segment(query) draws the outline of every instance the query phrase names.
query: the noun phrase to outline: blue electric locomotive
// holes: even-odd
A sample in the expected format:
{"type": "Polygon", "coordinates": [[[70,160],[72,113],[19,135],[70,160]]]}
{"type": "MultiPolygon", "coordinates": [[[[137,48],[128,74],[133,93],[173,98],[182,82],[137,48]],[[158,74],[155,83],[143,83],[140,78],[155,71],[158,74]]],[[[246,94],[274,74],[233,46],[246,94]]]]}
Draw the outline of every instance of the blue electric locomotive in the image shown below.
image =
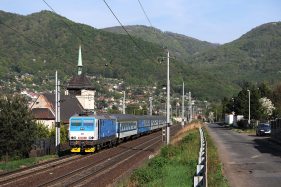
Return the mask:
{"type": "Polygon", "coordinates": [[[116,120],[115,116],[108,114],[104,113],[98,114],[90,114],[84,113],[86,114],[76,114],[70,118],[69,143],[72,152],[91,152],[98,151],[101,147],[116,144],[116,120]]]}
{"type": "Polygon", "coordinates": [[[80,114],[76,114],[70,118],[69,144],[71,148],[71,152],[92,152],[99,151],[101,148],[115,146],[125,140],[132,139],[136,138],[141,135],[150,133],[159,130],[166,125],[166,117],[162,116],[136,116],[128,114],[111,114],[103,113],[95,114],[84,113],[80,114]]]}

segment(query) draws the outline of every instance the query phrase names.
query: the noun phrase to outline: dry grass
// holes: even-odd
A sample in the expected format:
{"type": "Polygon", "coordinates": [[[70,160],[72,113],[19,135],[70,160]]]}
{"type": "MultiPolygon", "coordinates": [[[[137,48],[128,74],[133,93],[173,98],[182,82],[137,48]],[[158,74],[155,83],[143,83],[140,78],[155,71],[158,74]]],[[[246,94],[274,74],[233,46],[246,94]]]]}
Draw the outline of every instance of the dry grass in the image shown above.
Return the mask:
{"type": "Polygon", "coordinates": [[[189,131],[195,128],[198,128],[203,125],[201,123],[199,124],[198,122],[194,122],[194,123],[187,125],[182,129],[172,138],[171,143],[172,144],[174,144],[180,141],[184,137],[188,134],[189,134],[189,131]]]}

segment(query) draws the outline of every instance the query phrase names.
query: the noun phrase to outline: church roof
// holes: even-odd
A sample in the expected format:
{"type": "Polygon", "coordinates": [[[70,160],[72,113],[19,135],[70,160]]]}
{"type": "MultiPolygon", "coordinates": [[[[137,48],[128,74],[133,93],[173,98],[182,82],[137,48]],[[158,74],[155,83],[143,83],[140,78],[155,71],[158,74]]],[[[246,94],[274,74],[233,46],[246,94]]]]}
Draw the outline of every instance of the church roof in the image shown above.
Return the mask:
{"type": "Polygon", "coordinates": [[[78,75],[79,74],[76,74],[71,78],[66,87],[68,89],[66,90],[70,90],[75,89],[73,90],[80,89],[84,89],[95,90],[95,88],[91,82],[86,76],[83,72],[82,74],[78,75]]]}

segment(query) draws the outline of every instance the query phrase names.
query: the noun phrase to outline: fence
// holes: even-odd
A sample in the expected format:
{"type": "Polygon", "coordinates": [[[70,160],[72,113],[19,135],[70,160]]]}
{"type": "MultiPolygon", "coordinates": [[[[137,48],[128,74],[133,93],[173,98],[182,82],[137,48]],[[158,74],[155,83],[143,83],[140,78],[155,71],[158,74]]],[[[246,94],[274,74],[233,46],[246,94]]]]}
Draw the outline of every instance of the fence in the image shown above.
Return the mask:
{"type": "Polygon", "coordinates": [[[55,147],[55,138],[48,138],[50,139],[44,138],[38,138],[33,145],[33,150],[41,149],[52,148],[50,147],[55,147]]]}
{"type": "Polygon", "coordinates": [[[270,122],[271,124],[271,139],[277,141],[281,142],[281,119],[278,119],[274,120],[270,122]]]}
{"type": "MultiPolygon", "coordinates": [[[[51,147],[50,147],[38,150],[31,150],[30,155],[29,153],[29,158],[38,157],[40,157],[54,153],[55,153],[55,146],[51,147]]],[[[69,147],[69,143],[67,142],[68,143],[61,144],[60,148],[62,149],[60,150],[68,149],[69,147]]]]}
{"type": "Polygon", "coordinates": [[[208,186],[207,177],[207,143],[205,137],[204,132],[202,128],[203,127],[199,127],[200,136],[201,144],[199,155],[197,168],[196,175],[195,177],[194,175],[194,187],[203,186],[203,187],[207,187],[208,186]]]}

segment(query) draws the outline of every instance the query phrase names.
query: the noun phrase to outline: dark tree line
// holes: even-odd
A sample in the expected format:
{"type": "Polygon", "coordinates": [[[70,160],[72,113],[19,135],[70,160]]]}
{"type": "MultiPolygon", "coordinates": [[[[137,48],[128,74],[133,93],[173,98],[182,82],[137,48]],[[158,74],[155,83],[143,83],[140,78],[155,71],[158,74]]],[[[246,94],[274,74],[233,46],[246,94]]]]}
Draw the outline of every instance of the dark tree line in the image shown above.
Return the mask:
{"type": "Polygon", "coordinates": [[[251,85],[247,82],[248,83],[245,83],[241,90],[236,96],[234,95],[230,98],[229,99],[225,97],[221,100],[222,113],[224,114],[229,113],[235,112],[235,114],[240,115],[244,115],[245,119],[249,118],[249,90],[250,92],[250,119],[257,119],[255,120],[281,117],[281,83],[278,83],[272,90],[270,87],[268,82],[263,83],[257,87],[255,85],[251,85]],[[270,99],[275,108],[271,116],[269,116],[263,112],[264,110],[260,102],[260,99],[264,97],[270,99]]]}
{"type": "Polygon", "coordinates": [[[1,95],[0,102],[0,148],[1,152],[6,154],[6,162],[8,162],[8,154],[13,152],[13,155],[16,155],[21,158],[26,158],[32,148],[31,146],[36,141],[37,126],[31,111],[19,96],[5,96],[1,95]]]}

